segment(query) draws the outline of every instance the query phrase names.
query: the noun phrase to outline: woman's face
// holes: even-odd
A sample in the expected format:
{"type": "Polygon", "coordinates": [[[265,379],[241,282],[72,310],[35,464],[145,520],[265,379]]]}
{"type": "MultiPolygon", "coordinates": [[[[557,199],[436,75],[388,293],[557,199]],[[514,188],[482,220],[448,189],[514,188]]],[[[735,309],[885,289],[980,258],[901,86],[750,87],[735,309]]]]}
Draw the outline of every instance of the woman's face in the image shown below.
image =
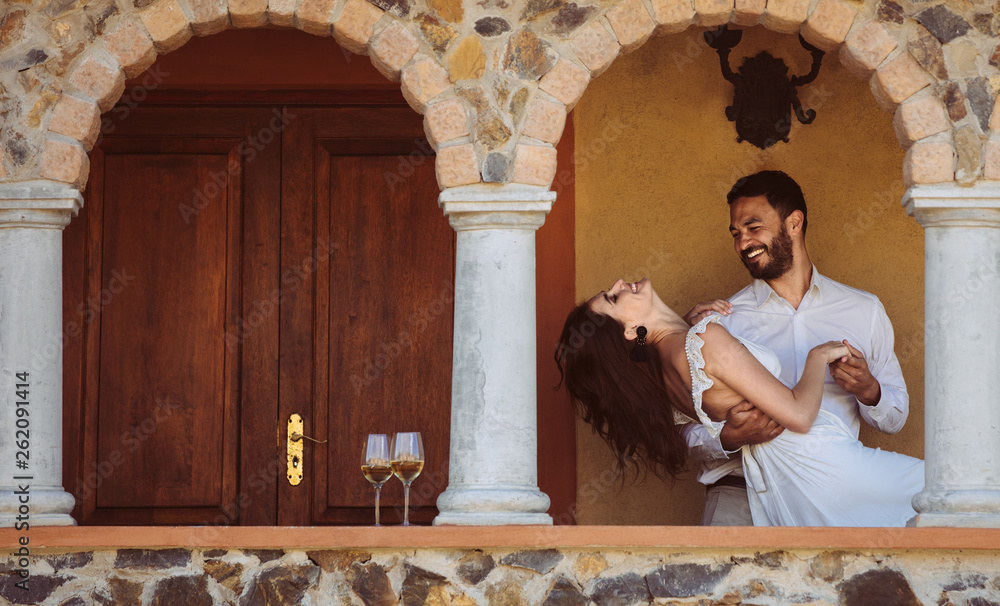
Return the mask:
{"type": "Polygon", "coordinates": [[[613,284],[609,289],[596,295],[588,301],[589,307],[596,312],[610,316],[622,324],[625,328],[627,338],[634,338],[634,329],[644,321],[653,310],[653,300],[655,295],[650,281],[645,278],[637,282],[627,283],[620,279],[613,284]]]}

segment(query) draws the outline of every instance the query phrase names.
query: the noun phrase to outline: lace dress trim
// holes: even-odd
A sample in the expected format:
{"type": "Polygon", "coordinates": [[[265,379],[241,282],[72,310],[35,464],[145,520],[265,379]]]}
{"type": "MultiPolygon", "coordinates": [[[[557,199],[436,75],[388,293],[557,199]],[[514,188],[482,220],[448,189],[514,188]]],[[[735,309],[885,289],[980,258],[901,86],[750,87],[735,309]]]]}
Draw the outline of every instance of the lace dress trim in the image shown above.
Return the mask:
{"type": "Polygon", "coordinates": [[[726,421],[712,421],[704,411],[702,405],[702,398],[703,392],[712,387],[713,382],[704,371],[705,361],[701,351],[704,341],[698,335],[705,332],[708,324],[712,322],[719,323],[720,317],[716,315],[710,315],[688,330],[686,337],[685,348],[691,376],[692,392],[692,397],[694,408],[699,420],[713,438],[718,438],[726,421]]]}

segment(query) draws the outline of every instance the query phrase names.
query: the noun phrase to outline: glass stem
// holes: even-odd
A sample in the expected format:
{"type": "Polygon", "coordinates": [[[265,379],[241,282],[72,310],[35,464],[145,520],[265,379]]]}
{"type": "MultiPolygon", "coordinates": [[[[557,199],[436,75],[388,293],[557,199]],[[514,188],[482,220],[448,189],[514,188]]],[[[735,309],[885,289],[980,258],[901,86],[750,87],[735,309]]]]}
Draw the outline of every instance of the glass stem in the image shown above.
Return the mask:
{"type": "Polygon", "coordinates": [[[403,525],[410,525],[408,517],[409,498],[409,494],[410,484],[405,482],[404,487],[404,520],[403,525]]]}
{"type": "Polygon", "coordinates": [[[375,499],[375,526],[380,526],[380,508],[379,506],[381,485],[375,485],[375,492],[376,496],[375,499]]]}

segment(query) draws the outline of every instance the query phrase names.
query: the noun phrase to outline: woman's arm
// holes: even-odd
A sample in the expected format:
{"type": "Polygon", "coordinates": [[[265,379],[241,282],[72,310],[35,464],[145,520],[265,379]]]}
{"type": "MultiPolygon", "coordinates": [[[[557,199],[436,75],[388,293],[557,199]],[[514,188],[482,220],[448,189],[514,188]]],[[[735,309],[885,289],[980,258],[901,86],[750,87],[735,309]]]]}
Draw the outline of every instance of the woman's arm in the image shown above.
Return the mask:
{"type": "Polygon", "coordinates": [[[722,327],[710,324],[702,336],[705,343],[702,350],[706,365],[705,370],[713,380],[720,381],[745,399],[752,402],[779,424],[793,431],[804,433],[810,429],[818,414],[822,398],[827,363],[850,354],[846,346],[839,342],[829,342],[813,348],[807,356],[803,373],[798,383],[791,390],[786,387],[765,368],[756,359],[743,345],[722,327]]]}

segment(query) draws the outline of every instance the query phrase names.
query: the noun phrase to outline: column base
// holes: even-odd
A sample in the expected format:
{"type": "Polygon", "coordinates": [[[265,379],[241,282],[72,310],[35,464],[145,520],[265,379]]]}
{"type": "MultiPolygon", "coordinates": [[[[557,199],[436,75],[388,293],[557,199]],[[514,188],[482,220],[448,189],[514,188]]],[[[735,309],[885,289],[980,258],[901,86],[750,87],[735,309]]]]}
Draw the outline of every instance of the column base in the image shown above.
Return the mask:
{"type": "Polygon", "coordinates": [[[985,488],[948,489],[950,488],[925,489],[914,497],[913,502],[914,507],[919,513],[907,526],[920,527],[942,527],[993,528],[1000,528],[1000,489],[989,487],[985,488]]]}
{"type": "Polygon", "coordinates": [[[75,526],[76,522],[70,515],[75,503],[74,497],[60,488],[42,488],[29,486],[24,490],[14,490],[7,488],[0,490],[0,527],[15,528],[26,522],[30,527],[47,526],[75,526]]]}
{"type": "Polygon", "coordinates": [[[1000,528],[1000,514],[941,513],[931,513],[927,514],[920,514],[913,518],[907,523],[907,527],[941,527],[964,528],[1000,528]]]}
{"type": "Polygon", "coordinates": [[[0,514],[0,528],[17,528],[20,522],[27,521],[31,527],[54,526],[77,526],[77,521],[68,514],[58,514],[54,513],[38,514],[32,513],[28,519],[19,521],[18,517],[10,514],[0,514]]]}
{"type": "Polygon", "coordinates": [[[437,503],[440,513],[433,521],[433,525],[553,525],[552,517],[545,513],[550,504],[549,497],[536,488],[516,487],[457,487],[449,486],[438,498],[437,503]]]}
{"type": "Polygon", "coordinates": [[[553,526],[553,519],[547,514],[519,514],[507,512],[481,513],[446,512],[438,515],[433,521],[433,525],[480,526],[525,525],[536,525],[553,526]]]}

